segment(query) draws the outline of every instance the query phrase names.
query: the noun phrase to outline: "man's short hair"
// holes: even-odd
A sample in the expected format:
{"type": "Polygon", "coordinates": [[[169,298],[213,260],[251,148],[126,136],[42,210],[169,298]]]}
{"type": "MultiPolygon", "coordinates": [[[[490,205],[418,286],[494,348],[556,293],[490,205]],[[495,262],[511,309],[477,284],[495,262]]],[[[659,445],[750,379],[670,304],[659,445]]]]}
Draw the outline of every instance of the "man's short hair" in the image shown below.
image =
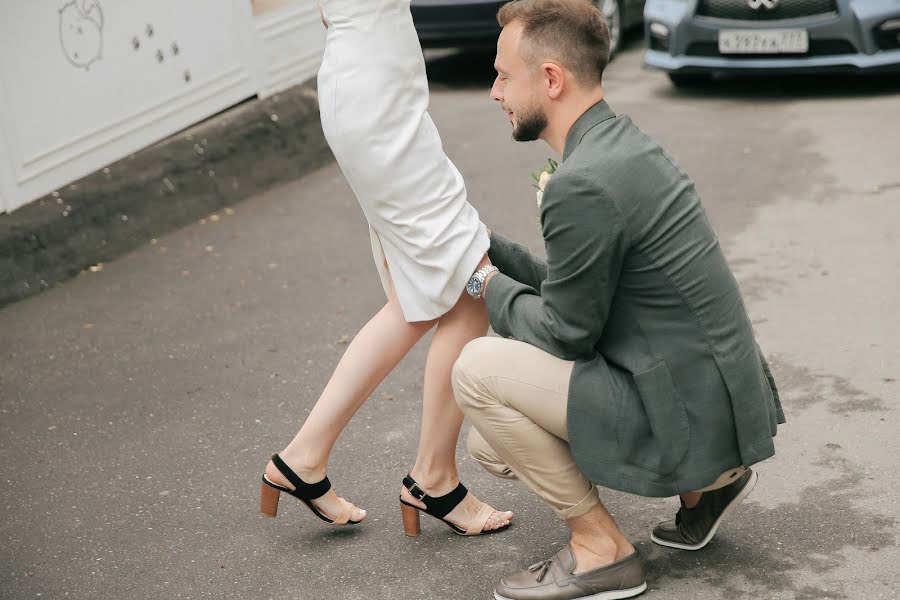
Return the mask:
{"type": "Polygon", "coordinates": [[[609,62],[610,44],[609,31],[600,11],[588,0],[513,0],[502,7],[498,14],[498,20],[502,28],[515,21],[523,23],[522,57],[529,65],[535,67],[547,60],[552,60],[571,71],[582,84],[591,85],[601,84],[603,72],[609,62]]]}

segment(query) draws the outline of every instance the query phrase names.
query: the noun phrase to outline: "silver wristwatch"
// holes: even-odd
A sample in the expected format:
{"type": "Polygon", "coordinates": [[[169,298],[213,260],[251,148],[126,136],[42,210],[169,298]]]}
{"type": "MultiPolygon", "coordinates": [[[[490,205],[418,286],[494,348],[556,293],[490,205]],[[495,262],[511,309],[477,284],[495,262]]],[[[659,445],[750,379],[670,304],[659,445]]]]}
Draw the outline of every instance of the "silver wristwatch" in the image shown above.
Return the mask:
{"type": "Polygon", "coordinates": [[[487,277],[491,272],[500,271],[495,265],[485,265],[475,272],[468,281],[466,287],[466,291],[476,300],[483,297],[485,288],[484,284],[487,277]]]}

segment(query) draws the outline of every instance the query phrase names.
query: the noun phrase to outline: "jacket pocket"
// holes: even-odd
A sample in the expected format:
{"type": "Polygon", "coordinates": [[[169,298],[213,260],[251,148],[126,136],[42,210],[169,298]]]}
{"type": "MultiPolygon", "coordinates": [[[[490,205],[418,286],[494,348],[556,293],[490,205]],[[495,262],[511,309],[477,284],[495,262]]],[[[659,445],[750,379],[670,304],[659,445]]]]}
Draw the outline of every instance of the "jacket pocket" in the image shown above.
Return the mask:
{"type": "Polygon", "coordinates": [[[619,439],[620,447],[625,461],[658,474],[670,474],[684,459],[690,444],[690,427],[683,399],[677,393],[670,373],[665,363],[661,362],[647,370],[633,375],[638,397],[620,406],[619,423],[619,439]]]}

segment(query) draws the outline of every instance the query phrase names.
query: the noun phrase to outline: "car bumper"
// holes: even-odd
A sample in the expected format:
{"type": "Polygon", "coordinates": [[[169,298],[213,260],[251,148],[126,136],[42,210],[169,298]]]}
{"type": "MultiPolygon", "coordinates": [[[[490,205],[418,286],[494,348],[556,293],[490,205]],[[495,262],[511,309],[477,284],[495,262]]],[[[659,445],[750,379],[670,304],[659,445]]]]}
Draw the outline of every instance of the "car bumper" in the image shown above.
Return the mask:
{"type": "Polygon", "coordinates": [[[696,16],[696,1],[654,0],[647,3],[645,14],[645,30],[649,48],[645,56],[645,64],[671,73],[700,73],[723,72],[751,73],[890,72],[900,71],[900,39],[894,48],[885,45],[879,34],[879,26],[890,19],[900,19],[900,5],[892,0],[839,2],[839,12],[788,20],[764,21],[730,20],[696,16]],[[810,51],[803,55],[724,55],[718,53],[718,35],[720,31],[739,29],[779,29],[802,28],[808,32],[810,51]],[[658,34],[662,26],[669,31],[665,39],[658,34]]]}
{"type": "Polygon", "coordinates": [[[497,13],[506,1],[488,0],[414,0],[411,5],[411,11],[421,44],[426,47],[473,46],[495,46],[501,29],[497,20],[497,13]]]}
{"type": "Polygon", "coordinates": [[[900,50],[883,52],[876,55],[853,55],[790,59],[723,59],[699,57],[672,56],[665,52],[649,50],[645,56],[645,65],[669,72],[697,73],[706,72],[770,73],[782,72],[787,73],[850,72],[900,72],[900,50]]]}

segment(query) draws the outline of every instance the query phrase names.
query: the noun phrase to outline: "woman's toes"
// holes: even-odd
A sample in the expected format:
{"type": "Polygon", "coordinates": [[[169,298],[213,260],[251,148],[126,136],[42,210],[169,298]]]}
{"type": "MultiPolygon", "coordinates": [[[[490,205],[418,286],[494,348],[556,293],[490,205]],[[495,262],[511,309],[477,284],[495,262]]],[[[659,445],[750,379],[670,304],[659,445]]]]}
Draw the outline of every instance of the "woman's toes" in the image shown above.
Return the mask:
{"type": "Polygon", "coordinates": [[[359,522],[365,519],[367,514],[365,510],[361,509],[352,503],[341,497],[341,501],[345,503],[350,509],[350,513],[349,520],[359,522]]]}
{"type": "Polygon", "coordinates": [[[509,520],[511,516],[511,513],[505,512],[503,513],[499,512],[495,512],[489,520],[486,528],[491,530],[498,529],[505,526],[509,524],[509,520]]]}

